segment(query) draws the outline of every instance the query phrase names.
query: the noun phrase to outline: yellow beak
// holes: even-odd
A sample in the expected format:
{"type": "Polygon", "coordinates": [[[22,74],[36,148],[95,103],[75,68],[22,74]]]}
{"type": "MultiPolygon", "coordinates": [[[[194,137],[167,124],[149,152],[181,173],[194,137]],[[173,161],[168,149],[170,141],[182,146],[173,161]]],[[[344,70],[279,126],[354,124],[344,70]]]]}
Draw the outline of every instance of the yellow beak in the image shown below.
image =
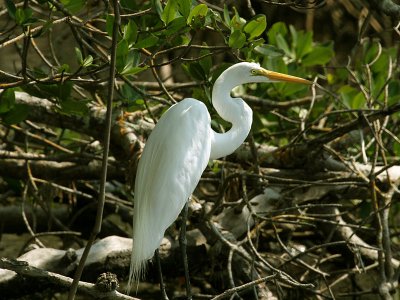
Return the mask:
{"type": "Polygon", "coordinates": [[[311,84],[314,83],[310,81],[299,77],[289,75],[276,72],[267,70],[266,69],[262,69],[260,70],[259,71],[260,75],[264,76],[274,81],[288,82],[306,84],[311,84]]]}

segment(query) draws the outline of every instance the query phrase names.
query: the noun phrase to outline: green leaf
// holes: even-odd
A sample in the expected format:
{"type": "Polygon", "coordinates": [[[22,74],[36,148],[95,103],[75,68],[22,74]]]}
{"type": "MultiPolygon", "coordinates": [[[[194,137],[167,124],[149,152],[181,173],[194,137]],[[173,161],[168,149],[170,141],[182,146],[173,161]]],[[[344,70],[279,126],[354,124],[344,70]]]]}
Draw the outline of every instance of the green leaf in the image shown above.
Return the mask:
{"type": "MultiPolygon", "coordinates": [[[[185,46],[189,45],[190,41],[190,40],[186,34],[190,29],[189,27],[186,27],[183,30],[182,28],[181,34],[175,34],[170,41],[171,47],[176,47],[185,46]]],[[[186,18],[185,20],[185,26],[186,26],[186,18]]]]}
{"type": "Polygon", "coordinates": [[[242,29],[246,23],[246,20],[240,17],[236,9],[234,8],[233,7],[235,14],[231,19],[230,25],[231,29],[231,33],[232,32],[235,30],[242,30],[242,29]]]}
{"type": "MultiPolygon", "coordinates": [[[[208,10],[208,9],[207,5],[203,4],[199,4],[192,9],[187,19],[187,24],[192,24],[197,20],[202,19],[203,21],[205,17],[206,17],[208,10]]],[[[203,23],[205,22],[201,22],[203,23]]]]}
{"type": "Polygon", "coordinates": [[[334,54],[333,45],[334,44],[331,44],[327,46],[315,46],[311,52],[305,56],[303,60],[302,59],[302,64],[303,66],[324,65],[328,63],[332,58],[334,54]]]}
{"type": "Polygon", "coordinates": [[[120,57],[126,57],[129,51],[129,49],[128,42],[125,40],[121,40],[117,45],[116,54],[117,58],[120,57]]]}
{"type": "Polygon", "coordinates": [[[153,8],[157,13],[160,19],[162,19],[162,15],[163,11],[162,7],[161,0],[151,0],[151,4],[153,8]]]}
{"type": "Polygon", "coordinates": [[[11,110],[2,116],[3,122],[10,125],[18,123],[24,121],[28,116],[31,108],[27,105],[23,104],[16,104],[11,110]]]}
{"type": "Polygon", "coordinates": [[[3,91],[0,96],[0,113],[4,113],[9,111],[14,107],[15,103],[15,96],[14,89],[12,89],[11,88],[3,91]]]}
{"type": "Polygon", "coordinates": [[[129,51],[129,49],[128,42],[124,39],[117,44],[116,55],[116,69],[120,72],[126,67],[127,63],[127,59],[129,51]]]}
{"type": "Polygon", "coordinates": [[[128,42],[128,46],[132,46],[136,41],[138,34],[138,27],[135,22],[131,19],[132,20],[129,20],[128,24],[124,26],[123,31],[123,38],[128,42]]]}
{"type": "Polygon", "coordinates": [[[276,38],[276,43],[278,47],[284,51],[287,56],[292,57],[293,55],[293,54],[290,49],[289,46],[283,36],[279,33],[278,33],[275,38],[276,38]]]}
{"type": "Polygon", "coordinates": [[[106,20],[106,31],[109,36],[112,37],[113,32],[114,16],[112,15],[107,15],[106,20]]]}
{"type": "Polygon", "coordinates": [[[287,34],[287,27],[285,23],[281,22],[276,22],[278,23],[273,24],[271,28],[269,30],[267,34],[268,36],[269,43],[275,45],[279,45],[277,44],[277,40],[276,38],[278,34],[282,37],[284,38],[287,34]]]}
{"type": "Polygon", "coordinates": [[[145,104],[144,100],[142,99],[139,99],[135,100],[135,102],[137,105],[141,105],[145,104]]]}
{"type": "Polygon", "coordinates": [[[148,48],[153,46],[156,45],[159,40],[160,39],[156,36],[152,34],[151,34],[146,37],[142,39],[139,40],[134,46],[134,47],[139,49],[140,48],[148,48]]]}
{"type": "Polygon", "coordinates": [[[309,53],[313,50],[312,43],[312,32],[310,31],[305,33],[300,31],[297,35],[297,43],[295,48],[296,58],[298,59],[302,59],[305,55],[309,53]]]}
{"type": "Polygon", "coordinates": [[[37,18],[33,18],[32,15],[33,15],[33,11],[32,9],[28,7],[29,8],[17,8],[15,15],[16,23],[20,25],[25,25],[25,26],[33,23],[37,21],[37,18]]]}
{"type": "Polygon", "coordinates": [[[168,1],[165,7],[161,16],[162,21],[167,25],[168,24],[173,20],[174,20],[177,14],[177,0],[168,0],[168,1]]]}
{"type": "Polygon", "coordinates": [[[219,163],[220,162],[211,160],[210,159],[209,166],[211,170],[214,174],[218,174],[221,170],[221,166],[220,168],[219,163]]]}
{"type": "Polygon", "coordinates": [[[201,80],[201,81],[206,79],[206,75],[203,69],[199,63],[198,62],[194,62],[192,63],[186,64],[182,64],[183,69],[192,77],[197,80],[201,80]]]}
{"type": "Polygon", "coordinates": [[[129,66],[127,65],[120,73],[120,74],[125,75],[134,75],[139,73],[149,68],[148,67],[148,66],[141,67],[137,66],[129,66]]]}
{"type": "Polygon", "coordinates": [[[226,4],[224,4],[224,8],[223,13],[224,21],[227,26],[229,26],[230,22],[231,24],[231,19],[230,17],[228,8],[226,4]]]}
{"type": "Polygon", "coordinates": [[[280,57],[284,55],[284,51],[282,49],[278,48],[273,45],[265,44],[261,44],[263,45],[256,46],[254,49],[255,52],[264,56],[271,57],[280,57]]]}
{"type": "Polygon", "coordinates": [[[79,101],[71,99],[67,99],[69,100],[64,100],[60,102],[60,112],[68,115],[85,116],[89,111],[87,104],[89,102],[88,100],[84,101],[79,101]]]}
{"type": "Polygon", "coordinates": [[[12,0],[6,0],[5,3],[6,1],[6,6],[8,13],[11,18],[15,20],[16,18],[16,10],[17,10],[15,5],[12,0]]]}
{"type": "Polygon", "coordinates": [[[397,81],[391,81],[388,85],[388,104],[391,105],[395,104],[399,102],[400,102],[400,82],[396,80],[397,81]]]}
{"type": "Polygon", "coordinates": [[[238,49],[242,48],[245,44],[246,42],[246,38],[245,34],[241,31],[240,30],[236,30],[230,35],[229,40],[229,45],[231,48],[238,49]]]}
{"type": "Polygon", "coordinates": [[[90,55],[89,55],[83,60],[82,65],[82,67],[86,68],[87,67],[91,66],[93,63],[93,57],[90,55]]]}
{"type": "Polygon", "coordinates": [[[120,74],[127,75],[132,75],[140,72],[148,68],[148,66],[140,67],[138,65],[140,58],[140,52],[134,49],[129,50],[127,44],[126,40],[121,40],[117,47],[117,70],[120,74]]]}
{"type": "Polygon", "coordinates": [[[207,55],[200,60],[199,59],[199,63],[203,70],[206,75],[208,76],[212,67],[212,58],[210,54],[209,56],[210,52],[208,49],[204,49],[200,51],[200,56],[202,56],[207,55]]]}
{"type": "Polygon", "coordinates": [[[85,58],[84,59],[81,50],[77,47],[75,47],[75,50],[76,56],[80,65],[80,66],[85,67],[89,67],[93,62],[93,57],[90,55],[89,55],[85,58]]]}
{"type": "Polygon", "coordinates": [[[298,33],[292,25],[289,26],[290,35],[291,33],[292,47],[294,49],[296,49],[297,45],[298,37],[298,33]]]}
{"type": "Polygon", "coordinates": [[[211,82],[215,82],[218,77],[229,67],[232,65],[228,63],[220,63],[222,64],[217,64],[213,69],[212,75],[211,82]]]}
{"type": "Polygon", "coordinates": [[[245,25],[243,29],[245,33],[249,34],[249,40],[251,40],[259,36],[265,31],[267,24],[265,15],[260,14],[253,17],[251,21],[245,25]]]}
{"type": "Polygon", "coordinates": [[[232,17],[230,25],[231,26],[231,30],[241,30],[244,26],[246,24],[246,20],[236,15],[232,17]]]}
{"type": "Polygon", "coordinates": [[[83,56],[81,50],[77,47],[75,47],[75,52],[79,65],[82,65],[83,63],[83,56]]]}
{"type": "Polygon", "coordinates": [[[24,23],[25,19],[25,13],[23,9],[21,8],[17,8],[15,14],[15,18],[16,22],[18,25],[22,25],[24,23]]]}
{"type": "Polygon", "coordinates": [[[133,11],[136,11],[141,8],[136,2],[137,1],[127,0],[121,0],[120,3],[123,8],[133,11]]]}
{"type": "MultiPolygon", "coordinates": [[[[164,36],[170,36],[177,33],[180,30],[186,26],[186,18],[182,17],[177,17],[170,23],[169,24],[166,29],[162,32],[164,36]]],[[[187,28],[188,30],[190,29],[188,28],[187,28]]]]}
{"type": "Polygon", "coordinates": [[[386,70],[388,70],[390,58],[391,58],[387,49],[383,49],[382,53],[381,54],[374,64],[371,66],[371,70],[375,73],[378,74],[382,74],[386,73],[386,70]]]}
{"type": "Polygon", "coordinates": [[[59,73],[68,72],[70,71],[70,66],[68,64],[64,64],[60,66],[57,70],[59,73]]]}
{"type": "Polygon", "coordinates": [[[365,107],[366,100],[364,94],[362,92],[358,92],[355,97],[354,97],[350,103],[352,109],[360,109],[365,107]]]}
{"type": "Polygon", "coordinates": [[[352,106],[352,101],[356,96],[358,92],[356,89],[348,85],[345,85],[341,87],[338,92],[341,97],[344,104],[349,108],[353,107],[352,106]]]}
{"type": "Polygon", "coordinates": [[[65,8],[73,14],[75,14],[79,12],[85,6],[86,2],[86,0],[60,0],[64,7],[65,8]]]}
{"type": "Polygon", "coordinates": [[[178,6],[178,10],[184,18],[187,18],[189,16],[191,9],[191,5],[192,1],[190,0],[181,0],[177,2],[178,6]]]}

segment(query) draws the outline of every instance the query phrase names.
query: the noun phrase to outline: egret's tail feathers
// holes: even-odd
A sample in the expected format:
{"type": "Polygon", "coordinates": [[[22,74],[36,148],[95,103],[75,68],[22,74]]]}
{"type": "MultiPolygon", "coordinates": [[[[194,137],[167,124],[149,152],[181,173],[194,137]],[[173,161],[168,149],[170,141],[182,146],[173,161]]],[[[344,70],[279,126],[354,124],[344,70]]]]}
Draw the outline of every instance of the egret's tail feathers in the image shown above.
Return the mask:
{"type": "Polygon", "coordinates": [[[137,292],[139,281],[143,278],[146,271],[147,264],[147,260],[144,260],[138,261],[134,259],[134,255],[132,252],[132,255],[130,267],[129,278],[127,288],[127,294],[129,294],[131,290],[133,285],[135,286],[135,291],[137,292]]]}
{"type": "Polygon", "coordinates": [[[159,246],[165,230],[157,230],[157,220],[153,220],[148,213],[145,205],[143,209],[137,209],[141,206],[137,207],[135,207],[134,214],[133,235],[133,239],[130,268],[128,285],[127,290],[129,294],[132,285],[136,285],[136,291],[139,283],[146,273],[147,261],[153,257],[155,251],[159,246]]]}

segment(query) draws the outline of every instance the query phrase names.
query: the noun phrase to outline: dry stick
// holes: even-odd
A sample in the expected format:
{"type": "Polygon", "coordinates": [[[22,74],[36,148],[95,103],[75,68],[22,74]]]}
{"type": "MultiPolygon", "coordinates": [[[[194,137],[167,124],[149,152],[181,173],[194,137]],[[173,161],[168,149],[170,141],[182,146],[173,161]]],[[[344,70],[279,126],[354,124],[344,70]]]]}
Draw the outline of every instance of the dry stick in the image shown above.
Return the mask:
{"type": "Polygon", "coordinates": [[[21,61],[22,66],[21,73],[22,76],[25,82],[27,79],[27,59],[28,51],[30,43],[30,29],[28,26],[27,32],[23,32],[25,33],[25,36],[23,41],[23,45],[21,61]]]}
{"type": "Polygon", "coordinates": [[[106,117],[106,124],[104,140],[104,148],[102,164],[102,170],[99,195],[99,198],[95,223],[93,229],[78,266],[68,296],[68,300],[74,300],[79,282],[81,277],[85,262],[88,256],[91,247],[97,235],[101,229],[101,224],[103,213],[105,197],[105,187],[107,175],[107,165],[110,141],[110,135],[112,123],[112,103],[114,91],[114,87],[116,59],[116,50],[118,34],[118,30],[120,23],[119,0],[113,0],[114,8],[114,12],[115,16],[113,25],[112,42],[110,64],[110,71],[108,85],[108,93],[106,117]]]}
{"type": "MultiPolygon", "coordinates": [[[[392,197],[395,190],[396,184],[390,184],[389,191],[381,195],[383,208],[381,214],[382,214],[383,228],[383,250],[385,257],[385,269],[387,277],[388,278],[386,287],[380,287],[383,288],[395,288],[391,284],[398,281],[394,277],[395,274],[392,262],[393,255],[392,250],[389,225],[389,211],[391,207],[392,197]]],[[[379,129],[379,136],[380,142],[382,145],[382,135],[389,121],[389,116],[384,119],[382,126],[379,129]]],[[[389,86],[385,85],[383,92],[384,92],[384,106],[387,107],[388,105],[389,90],[389,86]]],[[[387,82],[392,76],[392,72],[394,67],[391,59],[389,59],[389,64],[387,72],[387,82]]],[[[389,165],[388,164],[384,148],[380,148],[381,155],[385,166],[389,165]]],[[[387,178],[389,183],[391,183],[390,175],[388,171],[386,171],[387,178]]]]}
{"type": "Polygon", "coordinates": [[[276,274],[270,275],[253,281],[248,283],[243,284],[239,286],[226,290],[222,293],[212,298],[211,300],[218,300],[226,298],[240,291],[245,290],[256,285],[269,281],[278,277],[280,276],[277,272],[276,274]]]}
{"type": "Polygon", "coordinates": [[[74,152],[60,145],[40,136],[41,135],[34,134],[16,125],[11,125],[10,127],[17,131],[21,132],[26,135],[26,136],[39,141],[52,147],[53,147],[58,150],[72,155],[74,152]]]}
{"type": "MultiPolygon", "coordinates": [[[[21,261],[13,259],[0,258],[0,268],[10,270],[24,276],[27,280],[31,279],[31,278],[35,280],[42,279],[42,280],[57,286],[64,287],[68,287],[71,283],[72,279],[66,276],[52,272],[51,272],[29,265],[29,263],[25,261],[21,261]]],[[[131,297],[118,292],[119,291],[114,290],[107,292],[103,292],[99,291],[97,284],[94,284],[86,282],[79,282],[79,288],[92,298],[95,299],[122,300],[140,300],[137,298],[131,297]]]]}
{"type": "Polygon", "coordinates": [[[35,241],[35,243],[39,245],[40,247],[45,248],[45,246],[36,236],[35,238],[35,234],[31,226],[30,225],[28,220],[26,216],[25,210],[26,194],[27,196],[28,185],[26,184],[24,188],[22,200],[22,204],[21,211],[23,220],[27,229],[31,236],[32,237],[34,237],[35,241]]]}

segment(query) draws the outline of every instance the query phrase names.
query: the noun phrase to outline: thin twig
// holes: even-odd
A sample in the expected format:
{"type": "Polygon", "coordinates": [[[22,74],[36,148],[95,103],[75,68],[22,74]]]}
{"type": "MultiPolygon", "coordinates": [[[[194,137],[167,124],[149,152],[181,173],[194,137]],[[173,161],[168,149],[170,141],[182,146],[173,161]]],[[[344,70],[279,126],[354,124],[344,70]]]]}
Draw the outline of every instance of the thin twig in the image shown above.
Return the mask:
{"type": "Polygon", "coordinates": [[[91,247],[99,231],[100,233],[105,199],[105,188],[107,176],[107,165],[109,152],[110,138],[112,123],[112,107],[114,92],[114,83],[116,71],[116,51],[118,36],[118,30],[120,23],[119,0],[113,0],[114,8],[114,12],[115,16],[113,26],[112,42],[110,64],[110,68],[108,88],[108,93],[106,117],[106,123],[104,141],[104,147],[101,178],[100,185],[99,198],[95,223],[91,234],[81,258],[75,274],[73,282],[71,286],[68,298],[70,300],[74,299],[83,270],[83,269],[91,247]]]}

